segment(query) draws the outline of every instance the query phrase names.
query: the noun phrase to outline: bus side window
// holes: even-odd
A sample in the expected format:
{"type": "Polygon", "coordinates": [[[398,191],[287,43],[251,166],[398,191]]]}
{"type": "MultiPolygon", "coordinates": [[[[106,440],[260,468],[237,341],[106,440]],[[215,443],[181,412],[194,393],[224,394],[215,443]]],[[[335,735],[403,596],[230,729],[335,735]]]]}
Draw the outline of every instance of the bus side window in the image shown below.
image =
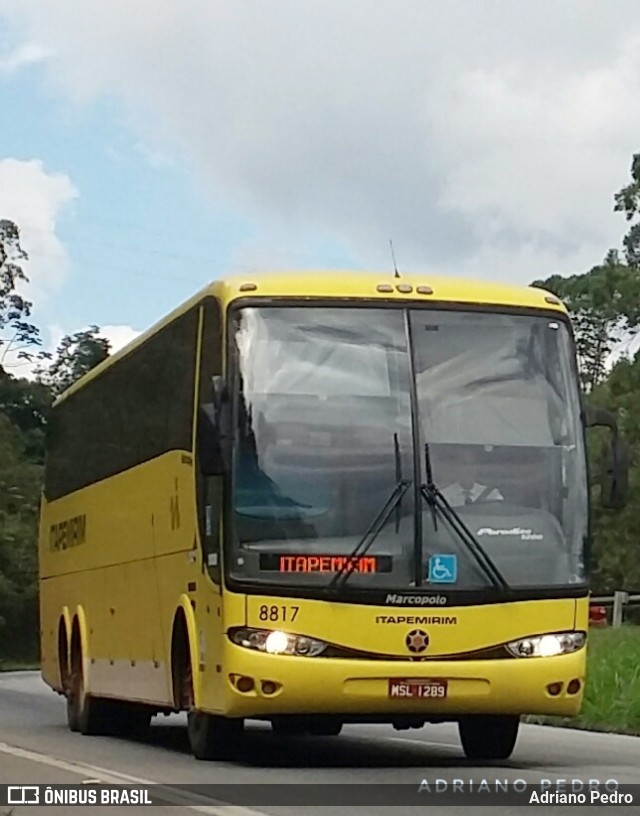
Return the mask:
{"type": "MultiPolygon", "coordinates": [[[[198,451],[196,451],[196,482],[199,530],[203,551],[203,561],[214,583],[220,583],[221,569],[221,521],[223,501],[223,480],[221,476],[208,477],[203,475],[200,468],[198,451]]],[[[222,374],[222,345],[220,307],[215,298],[208,298],[202,307],[203,316],[199,376],[198,403],[201,406],[212,402],[212,377],[222,374]]],[[[200,412],[198,412],[196,421],[200,421],[200,412]]]]}

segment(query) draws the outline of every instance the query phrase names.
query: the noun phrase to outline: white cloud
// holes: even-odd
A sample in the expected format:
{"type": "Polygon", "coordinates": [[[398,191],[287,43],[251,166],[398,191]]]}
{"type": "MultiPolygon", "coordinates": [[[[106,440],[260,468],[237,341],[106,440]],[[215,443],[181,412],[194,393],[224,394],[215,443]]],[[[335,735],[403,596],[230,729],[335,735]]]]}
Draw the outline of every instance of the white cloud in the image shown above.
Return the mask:
{"type": "Polygon", "coordinates": [[[106,325],[100,327],[99,334],[109,339],[111,346],[111,353],[115,353],[137,337],[141,332],[141,330],[137,330],[130,326],[126,325],[106,325]]]}
{"type": "Polygon", "coordinates": [[[51,55],[50,51],[35,43],[26,43],[1,56],[0,54],[0,75],[4,74],[9,75],[27,66],[43,62],[51,55]]]}
{"type": "Polygon", "coordinates": [[[29,286],[20,290],[31,300],[38,303],[58,288],[67,276],[70,266],[66,251],[56,232],[56,222],[63,208],[78,196],[78,192],[66,174],[47,172],[40,160],[22,161],[12,158],[0,159],[0,217],[14,221],[20,227],[22,248],[29,254],[29,260],[22,264],[30,280],[29,286]]]}
{"type": "Polygon", "coordinates": [[[632,152],[640,149],[640,7],[635,0],[571,0],[516,3],[511,0],[450,0],[446,3],[351,0],[281,0],[277,3],[161,0],[132,14],[130,0],[98,5],[75,0],[42,3],[31,0],[0,0],[0,6],[29,41],[54,55],[48,60],[51,81],[72,98],[84,102],[108,93],[123,99],[141,143],[160,153],[178,152],[188,158],[198,183],[231,206],[245,208],[279,233],[285,223],[294,245],[315,229],[349,246],[365,264],[388,265],[388,239],[392,236],[400,266],[526,280],[556,272],[578,272],[598,262],[610,246],[618,244],[627,224],[612,212],[612,195],[626,180],[632,152]]]}

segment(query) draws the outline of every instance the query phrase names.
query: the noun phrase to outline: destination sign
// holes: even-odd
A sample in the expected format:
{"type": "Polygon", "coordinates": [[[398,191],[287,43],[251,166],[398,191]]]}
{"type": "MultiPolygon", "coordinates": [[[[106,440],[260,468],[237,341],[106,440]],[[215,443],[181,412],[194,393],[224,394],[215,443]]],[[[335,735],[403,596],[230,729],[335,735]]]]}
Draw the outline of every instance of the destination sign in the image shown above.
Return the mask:
{"type": "Polygon", "coordinates": [[[344,569],[357,573],[368,573],[391,572],[392,566],[392,556],[359,556],[353,557],[342,555],[312,555],[261,553],[260,558],[260,569],[266,571],[274,571],[282,573],[336,573],[344,569]]]}

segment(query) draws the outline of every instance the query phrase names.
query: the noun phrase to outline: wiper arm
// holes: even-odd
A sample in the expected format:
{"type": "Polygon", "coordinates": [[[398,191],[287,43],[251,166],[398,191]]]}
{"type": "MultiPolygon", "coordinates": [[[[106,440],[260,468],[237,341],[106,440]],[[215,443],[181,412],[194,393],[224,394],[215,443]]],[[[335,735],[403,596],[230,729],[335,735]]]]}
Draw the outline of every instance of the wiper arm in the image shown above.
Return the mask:
{"type": "MultiPolygon", "coordinates": [[[[394,434],[394,448],[397,482],[391,494],[370,524],[363,536],[345,560],[328,585],[329,590],[344,586],[355,569],[356,559],[365,555],[371,547],[377,536],[386,523],[394,509],[399,509],[402,499],[412,483],[402,479],[400,454],[397,434],[394,434]]],[[[396,532],[399,525],[399,516],[396,516],[396,532]]]]}
{"type": "MultiPolygon", "coordinates": [[[[398,434],[394,432],[394,447],[395,465],[396,485],[402,484],[402,470],[398,434]]],[[[398,532],[401,520],[402,504],[402,495],[394,505],[396,514],[395,521],[395,531],[398,532]]]]}
{"type": "Polygon", "coordinates": [[[466,525],[458,513],[449,503],[434,482],[433,477],[428,443],[425,443],[425,467],[427,479],[427,483],[421,486],[421,492],[431,509],[435,525],[436,511],[439,510],[445,520],[454,531],[493,585],[503,590],[508,588],[508,584],[494,562],[466,525]]]}

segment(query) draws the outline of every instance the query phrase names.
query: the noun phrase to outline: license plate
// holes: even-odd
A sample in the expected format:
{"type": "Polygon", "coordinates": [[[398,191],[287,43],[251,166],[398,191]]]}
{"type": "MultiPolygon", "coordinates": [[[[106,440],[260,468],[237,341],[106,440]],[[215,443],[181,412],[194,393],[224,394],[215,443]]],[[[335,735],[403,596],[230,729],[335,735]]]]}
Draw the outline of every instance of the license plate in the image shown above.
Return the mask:
{"type": "Polygon", "coordinates": [[[388,696],[391,698],[403,699],[414,698],[421,698],[442,699],[447,697],[448,688],[448,684],[446,680],[436,679],[389,679],[388,686],[388,696]]]}

